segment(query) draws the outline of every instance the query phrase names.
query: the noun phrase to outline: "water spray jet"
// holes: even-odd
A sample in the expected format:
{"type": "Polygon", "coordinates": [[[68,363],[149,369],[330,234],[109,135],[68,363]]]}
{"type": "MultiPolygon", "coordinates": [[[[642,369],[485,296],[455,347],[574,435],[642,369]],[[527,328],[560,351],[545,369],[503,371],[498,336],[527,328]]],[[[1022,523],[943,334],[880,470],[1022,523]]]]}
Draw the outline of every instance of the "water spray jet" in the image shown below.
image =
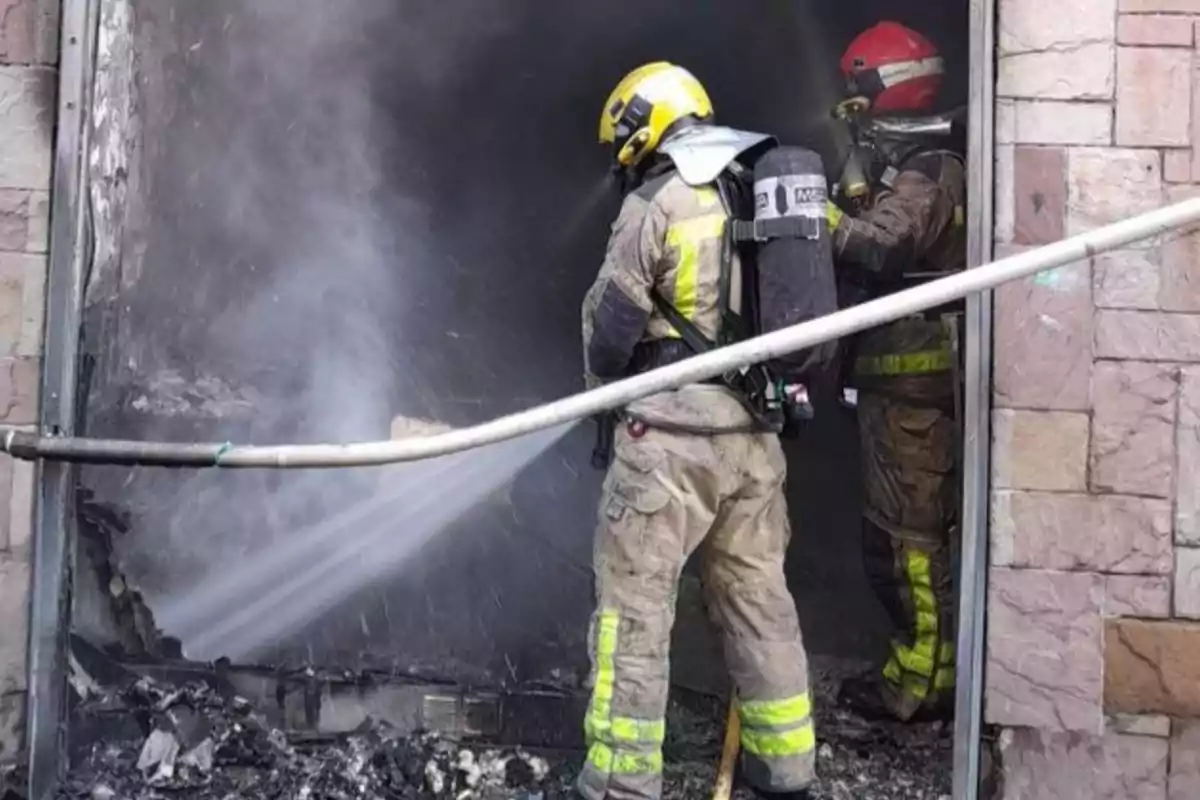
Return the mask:
{"type": "Polygon", "coordinates": [[[249,558],[230,575],[222,569],[164,605],[158,616],[161,627],[182,641],[187,655],[199,658],[246,657],[273,641],[290,634],[354,592],[386,576],[397,575],[422,548],[496,491],[511,483],[522,470],[567,435],[574,426],[564,425],[476,452],[451,455],[425,465],[408,465],[382,476],[379,492],[367,501],[317,526],[295,543],[286,540],[249,558]]]}

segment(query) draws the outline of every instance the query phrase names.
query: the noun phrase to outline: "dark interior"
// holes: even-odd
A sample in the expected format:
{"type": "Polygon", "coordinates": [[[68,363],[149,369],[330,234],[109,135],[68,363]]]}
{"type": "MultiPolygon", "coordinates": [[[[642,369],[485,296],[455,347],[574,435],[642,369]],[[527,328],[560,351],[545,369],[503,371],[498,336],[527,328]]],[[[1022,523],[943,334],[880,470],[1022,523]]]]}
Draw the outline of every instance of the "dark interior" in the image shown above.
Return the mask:
{"type": "MultiPolygon", "coordinates": [[[[885,18],[923,29],[948,59],[947,107],[966,101],[967,3],[922,0],[770,1],[720,0],[699,4],[652,0],[634,5],[593,2],[431,0],[135,0],[140,123],[124,229],[111,245],[119,252],[120,292],[92,298],[85,335],[91,365],[85,423],[88,435],[267,442],[384,439],[394,413],[468,425],[580,390],[579,304],[597,269],[616,201],[603,190],[607,153],[594,142],[598,108],[618,78],[643,61],[669,59],[689,67],[707,85],[723,124],[761,130],[820,149],[835,169],[826,113],[837,96],[837,58],[857,31],[885,18]]],[[[590,538],[601,474],[589,468],[592,426],[578,427],[518,475],[505,515],[479,506],[398,569],[386,570],[303,626],[232,658],[244,661],[312,661],[327,665],[431,664],[446,672],[530,680],[585,663],[584,636],[591,603],[590,538]]],[[[286,547],[288,534],[379,492],[379,473],[195,473],[91,467],[81,478],[96,500],[130,514],[110,531],[112,562],[156,613],[188,589],[264,550],[286,547]]],[[[816,423],[790,449],[789,493],[796,537],[788,567],[810,651],[870,658],[883,643],[883,621],[859,565],[857,435],[853,417],[820,391],[816,423]]],[[[107,597],[82,577],[75,627],[100,641],[117,639],[107,597]]],[[[361,524],[403,526],[405,517],[394,509],[361,524]]],[[[183,634],[184,653],[207,659],[222,654],[219,642],[196,654],[183,634]]],[[[93,531],[83,557],[105,560],[93,531]]]]}

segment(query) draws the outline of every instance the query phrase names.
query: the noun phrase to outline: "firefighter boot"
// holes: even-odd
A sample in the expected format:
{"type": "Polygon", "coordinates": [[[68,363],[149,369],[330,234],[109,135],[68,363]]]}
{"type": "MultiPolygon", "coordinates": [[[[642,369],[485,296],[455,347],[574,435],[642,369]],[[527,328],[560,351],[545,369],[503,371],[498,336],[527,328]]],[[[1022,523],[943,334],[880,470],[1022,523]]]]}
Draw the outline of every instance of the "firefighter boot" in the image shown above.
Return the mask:
{"type": "Polygon", "coordinates": [[[939,698],[935,704],[919,706],[910,717],[904,718],[896,712],[896,703],[888,703],[889,695],[893,690],[873,672],[844,680],[838,692],[838,704],[868,721],[893,721],[917,723],[928,723],[938,721],[948,722],[953,719],[952,698],[939,698]]]}
{"type": "Polygon", "coordinates": [[[812,789],[806,788],[788,791],[772,792],[761,789],[746,780],[743,760],[739,757],[736,762],[733,785],[740,788],[748,788],[757,800],[816,800],[812,789]]]}
{"type": "Polygon", "coordinates": [[[815,800],[815,795],[808,789],[803,789],[794,791],[779,793],[769,793],[757,789],[753,789],[754,793],[759,800],[815,800]]]}

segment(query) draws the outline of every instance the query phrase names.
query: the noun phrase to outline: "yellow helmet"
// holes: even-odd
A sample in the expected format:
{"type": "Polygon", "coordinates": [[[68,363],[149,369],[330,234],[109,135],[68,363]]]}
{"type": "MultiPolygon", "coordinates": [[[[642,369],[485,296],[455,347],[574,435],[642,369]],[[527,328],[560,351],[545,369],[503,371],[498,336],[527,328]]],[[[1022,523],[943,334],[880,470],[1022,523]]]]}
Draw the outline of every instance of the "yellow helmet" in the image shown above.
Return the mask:
{"type": "Polygon", "coordinates": [[[712,103],[705,89],[693,75],[683,68],[667,62],[654,62],[637,68],[625,76],[609,96],[601,116],[599,127],[599,143],[614,145],[616,162],[623,167],[634,166],[658,146],[667,130],[678,121],[691,115],[703,121],[713,115],[712,103]]]}

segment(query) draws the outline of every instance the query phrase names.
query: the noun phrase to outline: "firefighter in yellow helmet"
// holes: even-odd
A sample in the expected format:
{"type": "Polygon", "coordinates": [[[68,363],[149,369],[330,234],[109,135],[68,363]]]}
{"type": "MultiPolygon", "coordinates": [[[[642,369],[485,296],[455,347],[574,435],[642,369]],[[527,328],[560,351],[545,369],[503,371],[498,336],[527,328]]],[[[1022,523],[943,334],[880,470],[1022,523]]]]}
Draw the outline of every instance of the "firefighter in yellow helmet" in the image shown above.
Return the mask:
{"type": "MultiPolygon", "coordinates": [[[[958,353],[960,304],[908,317],[856,336],[852,348],[849,381],[856,393],[864,478],[863,546],[866,574],[895,626],[889,655],[880,672],[846,682],[840,700],[866,716],[906,720],[949,716],[954,699],[955,624],[950,547],[957,528],[958,353]]],[[[956,137],[960,115],[934,113],[943,75],[943,61],[932,44],[919,33],[894,22],[882,22],[856,37],[840,61],[849,96],[836,110],[851,130],[854,147],[841,182],[843,194],[861,209],[838,219],[833,238],[839,276],[857,286],[866,300],[965,268],[965,168],[956,137]]]]}
{"type": "MultiPolygon", "coordinates": [[[[604,482],[593,552],[597,605],[589,630],[592,696],[584,725],[589,751],[576,788],[585,799],[656,800],[662,792],[662,752],[669,681],[668,658],[679,577],[689,556],[699,549],[708,611],[723,635],[726,660],[735,687],[741,725],[742,779],[766,797],[805,798],[814,777],[815,739],[805,653],[796,608],[785,581],[784,558],[790,535],[784,491],[786,464],[777,434],[762,430],[742,398],[716,380],[661,393],[623,408],[616,424],[614,454],[604,482]]],[[[722,234],[728,215],[717,178],[773,137],[713,125],[713,108],[705,89],[689,72],[666,62],[637,68],[622,80],[603,107],[599,141],[610,146],[627,193],[612,229],[603,265],[582,306],[586,381],[591,387],[692,356],[668,316],[677,314],[713,341],[720,339],[724,302],[736,313],[739,292],[722,292],[722,283],[740,281],[737,259],[726,252],[722,234]]]]}

